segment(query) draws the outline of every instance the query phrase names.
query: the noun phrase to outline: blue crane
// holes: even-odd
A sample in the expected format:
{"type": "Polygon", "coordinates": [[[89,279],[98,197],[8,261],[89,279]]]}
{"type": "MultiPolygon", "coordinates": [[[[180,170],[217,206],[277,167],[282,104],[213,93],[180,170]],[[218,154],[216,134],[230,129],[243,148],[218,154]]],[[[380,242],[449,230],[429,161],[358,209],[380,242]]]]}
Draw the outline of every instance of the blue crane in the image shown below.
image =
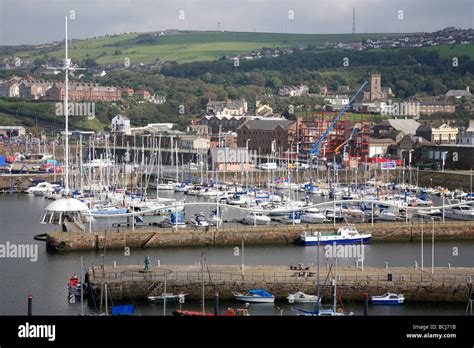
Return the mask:
{"type": "Polygon", "coordinates": [[[329,133],[333,128],[345,111],[347,111],[353,102],[368,83],[368,81],[365,81],[355,94],[353,96],[349,102],[349,103],[344,106],[337,115],[318,141],[315,143],[310,153],[310,157],[313,158],[317,157],[319,155],[320,147],[323,142],[329,133]]]}

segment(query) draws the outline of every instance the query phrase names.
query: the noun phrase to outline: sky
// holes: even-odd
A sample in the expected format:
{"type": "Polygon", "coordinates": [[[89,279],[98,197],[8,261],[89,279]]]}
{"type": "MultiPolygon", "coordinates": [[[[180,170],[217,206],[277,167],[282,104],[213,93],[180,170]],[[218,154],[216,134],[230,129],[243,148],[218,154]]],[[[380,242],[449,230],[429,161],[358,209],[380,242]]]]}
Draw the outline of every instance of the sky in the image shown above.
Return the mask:
{"type": "Polygon", "coordinates": [[[74,39],[89,38],[109,34],[116,34],[128,32],[145,32],[161,30],[169,28],[185,30],[217,30],[219,21],[221,30],[232,31],[244,31],[323,34],[352,32],[352,20],[353,8],[356,8],[356,32],[363,33],[435,31],[450,26],[467,29],[474,27],[474,0],[275,0],[0,0],[0,45],[36,44],[62,40],[64,35],[63,30],[64,16],[70,14],[75,16],[69,27],[69,36],[74,39]]]}

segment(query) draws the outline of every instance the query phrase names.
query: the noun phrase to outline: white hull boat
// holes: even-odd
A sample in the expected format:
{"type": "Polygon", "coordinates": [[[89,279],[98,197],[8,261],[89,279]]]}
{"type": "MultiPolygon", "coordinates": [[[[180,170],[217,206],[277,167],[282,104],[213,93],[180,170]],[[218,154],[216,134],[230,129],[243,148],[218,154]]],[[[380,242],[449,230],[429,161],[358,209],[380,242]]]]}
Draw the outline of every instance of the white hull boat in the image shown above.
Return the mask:
{"type": "Polygon", "coordinates": [[[287,298],[288,302],[291,303],[314,303],[318,302],[318,296],[316,295],[308,295],[301,291],[300,291],[293,294],[290,294],[287,298]]]}
{"type": "Polygon", "coordinates": [[[242,220],[242,223],[250,225],[267,225],[271,222],[271,218],[261,213],[252,212],[244,217],[242,220]]]}
{"type": "Polygon", "coordinates": [[[257,290],[250,290],[246,293],[244,294],[236,292],[233,292],[233,297],[234,295],[235,300],[244,302],[249,303],[274,303],[275,299],[273,295],[269,293],[264,290],[260,290],[256,289],[257,290]]]}

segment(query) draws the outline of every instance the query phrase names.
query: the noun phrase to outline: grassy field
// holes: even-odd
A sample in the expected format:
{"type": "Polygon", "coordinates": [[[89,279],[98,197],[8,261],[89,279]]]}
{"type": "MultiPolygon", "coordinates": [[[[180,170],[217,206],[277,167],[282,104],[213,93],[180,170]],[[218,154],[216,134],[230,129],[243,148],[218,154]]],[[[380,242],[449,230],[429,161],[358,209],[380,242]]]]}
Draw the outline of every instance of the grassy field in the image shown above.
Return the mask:
{"type": "Polygon", "coordinates": [[[445,57],[458,57],[462,55],[467,55],[472,59],[474,59],[474,45],[472,44],[464,45],[458,44],[454,46],[450,45],[444,45],[428,47],[423,48],[423,49],[428,50],[434,50],[439,52],[440,56],[445,57]]]}
{"type": "MultiPolygon", "coordinates": [[[[90,57],[100,64],[115,63],[122,63],[126,57],[133,63],[151,63],[158,59],[164,61],[175,61],[179,63],[208,60],[214,60],[226,55],[234,55],[247,53],[266,47],[296,47],[300,45],[322,45],[327,42],[346,42],[370,38],[374,39],[386,36],[394,36],[398,34],[293,34],[271,33],[225,32],[180,32],[176,35],[160,36],[154,36],[150,34],[139,34],[135,33],[95,39],[80,40],[70,43],[70,57],[79,61],[90,57]]],[[[44,46],[32,51],[19,53],[19,57],[54,57],[61,58],[63,54],[63,46],[57,46],[48,48],[44,46]]]]}

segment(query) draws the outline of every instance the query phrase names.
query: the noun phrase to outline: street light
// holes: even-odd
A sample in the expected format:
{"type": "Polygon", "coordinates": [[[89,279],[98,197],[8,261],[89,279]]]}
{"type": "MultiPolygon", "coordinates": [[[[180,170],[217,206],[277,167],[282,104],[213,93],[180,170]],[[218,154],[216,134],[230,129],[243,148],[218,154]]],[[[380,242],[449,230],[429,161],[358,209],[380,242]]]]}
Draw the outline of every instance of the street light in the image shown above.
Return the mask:
{"type": "Polygon", "coordinates": [[[442,170],[444,173],[445,169],[445,165],[446,155],[449,153],[446,151],[444,152],[442,152],[442,170]]]}
{"type": "Polygon", "coordinates": [[[409,150],[409,167],[411,170],[412,155],[412,151],[413,153],[414,149],[410,149],[412,150],[409,150]]]}

